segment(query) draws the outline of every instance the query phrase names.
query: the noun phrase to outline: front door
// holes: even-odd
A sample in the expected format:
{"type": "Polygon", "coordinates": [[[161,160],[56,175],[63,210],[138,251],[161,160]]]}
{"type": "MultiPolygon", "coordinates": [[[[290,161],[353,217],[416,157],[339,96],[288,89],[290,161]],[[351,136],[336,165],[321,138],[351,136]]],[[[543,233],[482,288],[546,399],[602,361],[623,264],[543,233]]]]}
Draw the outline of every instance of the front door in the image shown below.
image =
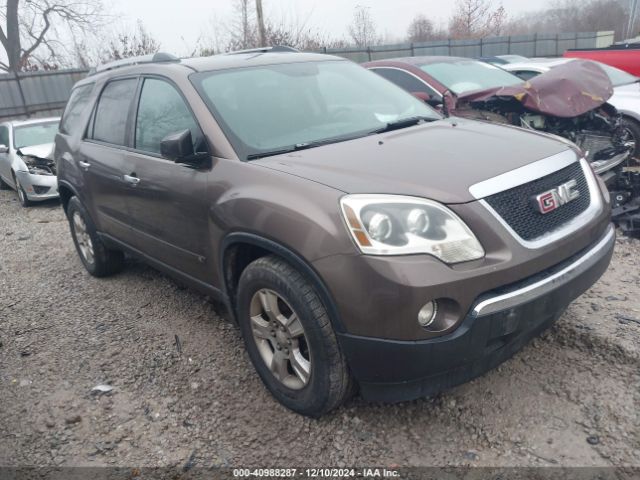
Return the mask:
{"type": "Polygon", "coordinates": [[[195,151],[207,151],[206,143],[194,116],[176,87],[167,81],[159,78],[145,78],[141,89],[135,124],[133,150],[127,155],[127,174],[129,181],[127,200],[133,237],[131,245],[165,264],[202,281],[211,280],[207,265],[208,214],[207,185],[210,168],[197,169],[163,158],[160,154],[160,142],[168,135],[189,129],[193,138],[195,151]]]}

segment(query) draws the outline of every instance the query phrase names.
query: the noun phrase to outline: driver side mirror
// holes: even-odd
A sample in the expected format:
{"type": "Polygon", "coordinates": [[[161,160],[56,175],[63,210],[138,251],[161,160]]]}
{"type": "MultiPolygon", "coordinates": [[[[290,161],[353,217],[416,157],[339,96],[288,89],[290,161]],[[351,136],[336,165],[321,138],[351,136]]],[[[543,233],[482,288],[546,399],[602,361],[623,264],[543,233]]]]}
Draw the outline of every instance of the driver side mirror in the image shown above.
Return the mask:
{"type": "Polygon", "coordinates": [[[185,129],[185,130],[171,134],[161,140],[160,149],[161,155],[166,158],[175,162],[180,162],[180,161],[194,156],[193,142],[190,129],[185,129]]]}
{"type": "Polygon", "coordinates": [[[0,154],[4,154],[9,152],[9,147],[3,144],[0,144],[0,154]]]}

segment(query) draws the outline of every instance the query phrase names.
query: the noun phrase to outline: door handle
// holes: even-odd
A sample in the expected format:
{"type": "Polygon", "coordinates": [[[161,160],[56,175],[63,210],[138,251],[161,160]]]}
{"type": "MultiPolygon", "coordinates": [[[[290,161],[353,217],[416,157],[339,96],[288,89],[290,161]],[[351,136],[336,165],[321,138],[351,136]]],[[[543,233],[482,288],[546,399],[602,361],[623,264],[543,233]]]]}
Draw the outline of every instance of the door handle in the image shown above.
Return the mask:
{"type": "Polygon", "coordinates": [[[135,186],[140,182],[140,178],[136,177],[135,174],[133,175],[124,175],[123,177],[125,182],[126,182],[134,186],[135,186]]]}
{"type": "Polygon", "coordinates": [[[90,163],[79,160],[78,162],[79,166],[85,170],[85,171],[88,170],[91,165],[90,163]]]}

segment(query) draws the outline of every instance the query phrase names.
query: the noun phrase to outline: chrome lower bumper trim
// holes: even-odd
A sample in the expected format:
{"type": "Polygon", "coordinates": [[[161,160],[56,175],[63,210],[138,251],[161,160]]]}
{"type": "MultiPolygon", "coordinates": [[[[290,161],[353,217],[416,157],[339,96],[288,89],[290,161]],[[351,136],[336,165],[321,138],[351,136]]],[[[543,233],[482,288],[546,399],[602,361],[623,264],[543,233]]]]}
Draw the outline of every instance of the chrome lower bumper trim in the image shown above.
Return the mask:
{"type": "Polygon", "coordinates": [[[579,258],[559,271],[545,278],[527,286],[510,292],[487,299],[477,304],[472,312],[476,316],[485,315],[508,309],[535,299],[548,293],[558,287],[559,284],[563,284],[580,275],[588,270],[600,260],[602,252],[609,248],[611,243],[615,240],[615,231],[613,226],[610,226],[605,235],[597,244],[592,247],[579,258]]]}

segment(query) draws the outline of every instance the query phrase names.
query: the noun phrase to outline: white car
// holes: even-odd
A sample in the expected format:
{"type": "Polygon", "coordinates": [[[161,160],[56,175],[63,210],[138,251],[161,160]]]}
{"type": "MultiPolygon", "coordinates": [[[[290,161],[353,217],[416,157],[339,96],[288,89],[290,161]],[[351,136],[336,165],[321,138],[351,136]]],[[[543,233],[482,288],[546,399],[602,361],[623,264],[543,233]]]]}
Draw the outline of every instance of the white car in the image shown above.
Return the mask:
{"type": "Polygon", "coordinates": [[[28,207],[34,202],[58,198],[58,191],[55,164],[53,160],[54,139],[58,131],[59,118],[47,118],[41,119],[0,123],[0,189],[12,188],[17,191],[18,198],[24,207],[28,207]]]}
{"type": "MultiPolygon", "coordinates": [[[[616,108],[623,117],[624,125],[635,144],[635,150],[633,155],[636,159],[640,158],[640,79],[620,69],[595,61],[606,73],[614,87],[614,95],[607,101],[616,108]]],[[[516,75],[524,80],[528,80],[557,66],[576,60],[571,58],[537,58],[515,63],[500,65],[500,67],[516,75]]]]}

